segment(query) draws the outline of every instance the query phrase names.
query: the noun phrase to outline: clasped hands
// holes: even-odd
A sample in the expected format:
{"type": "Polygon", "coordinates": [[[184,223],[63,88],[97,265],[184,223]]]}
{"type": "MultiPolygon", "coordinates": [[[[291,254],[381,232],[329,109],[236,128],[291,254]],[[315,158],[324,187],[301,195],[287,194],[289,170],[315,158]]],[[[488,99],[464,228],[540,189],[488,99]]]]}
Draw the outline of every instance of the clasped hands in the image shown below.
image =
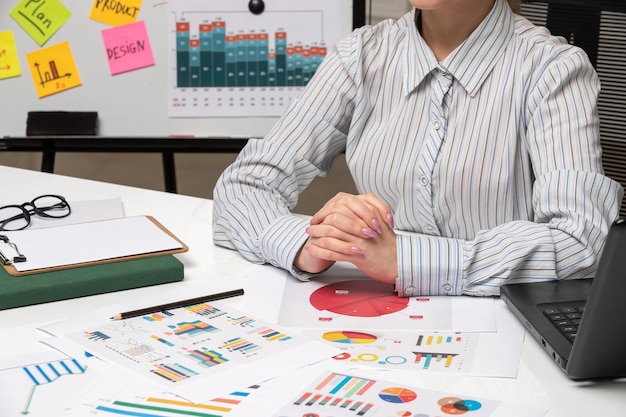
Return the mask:
{"type": "Polygon", "coordinates": [[[312,273],[322,272],[336,262],[341,261],[350,262],[367,275],[382,282],[393,283],[398,275],[396,237],[394,230],[394,222],[391,208],[373,194],[356,195],[345,193],[338,193],[315,214],[306,230],[309,238],[297,254],[294,264],[300,270],[312,273]]]}

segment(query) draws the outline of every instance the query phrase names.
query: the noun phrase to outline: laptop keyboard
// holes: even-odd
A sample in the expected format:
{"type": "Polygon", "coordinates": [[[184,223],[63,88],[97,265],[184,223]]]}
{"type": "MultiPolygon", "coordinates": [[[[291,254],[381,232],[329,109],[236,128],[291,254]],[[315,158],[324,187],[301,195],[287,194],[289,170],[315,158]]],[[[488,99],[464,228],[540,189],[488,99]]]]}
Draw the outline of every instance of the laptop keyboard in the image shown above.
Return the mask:
{"type": "Polygon", "coordinates": [[[579,325],[585,306],[585,301],[574,301],[570,302],[543,304],[540,306],[545,316],[573,343],[576,337],[579,325]]]}

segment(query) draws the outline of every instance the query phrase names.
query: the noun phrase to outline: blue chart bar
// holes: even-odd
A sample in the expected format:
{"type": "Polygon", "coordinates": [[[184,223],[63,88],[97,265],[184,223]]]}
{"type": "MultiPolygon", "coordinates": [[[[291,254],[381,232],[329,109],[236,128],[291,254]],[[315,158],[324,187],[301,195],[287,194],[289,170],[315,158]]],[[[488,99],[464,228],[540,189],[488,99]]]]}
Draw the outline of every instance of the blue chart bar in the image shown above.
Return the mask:
{"type": "Polygon", "coordinates": [[[34,385],[43,385],[54,381],[63,375],[83,374],[86,368],[74,359],[69,359],[67,360],[62,360],[45,364],[27,366],[22,368],[23,370],[32,381],[34,385]]]}
{"type": "Polygon", "coordinates": [[[176,22],[176,50],[177,88],[214,87],[295,87],[306,85],[327,53],[325,46],[316,46],[306,47],[297,43],[289,44],[288,35],[286,31],[275,31],[273,49],[270,43],[270,36],[266,33],[239,33],[235,35],[227,34],[226,21],[215,21],[211,23],[202,23],[198,25],[198,37],[192,37],[190,32],[191,26],[189,22],[176,22]]]}

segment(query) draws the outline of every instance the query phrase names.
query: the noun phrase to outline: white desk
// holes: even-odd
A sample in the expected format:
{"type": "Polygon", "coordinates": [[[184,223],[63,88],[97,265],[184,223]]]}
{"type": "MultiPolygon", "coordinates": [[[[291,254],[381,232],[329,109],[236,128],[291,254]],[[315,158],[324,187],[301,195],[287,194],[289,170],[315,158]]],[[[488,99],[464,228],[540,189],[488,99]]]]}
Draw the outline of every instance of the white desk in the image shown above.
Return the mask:
{"type": "MultiPolygon", "coordinates": [[[[169,284],[0,311],[0,358],[48,349],[38,341],[45,336],[35,328],[116,303],[127,303],[139,297],[160,293],[176,285],[188,285],[201,294],[238,288],[254,266],[235,252],[213,246],[211,236],[211,218],[212,204],[210,200],[55,175],[0,166],[0,177],[2,181],[2,202],[9,204],[26,202],[41,194],[54,193],[62,195],[69,200],[87,200],[121,196],[126,216],[148,214],[155,217],[189,246],[189,252],[177,256],[185,264],[185,280],[181,283],[169,284]]],[[[525,341],[517,379],[468,377],[412,372],[394,372],[393,377],[398,383],[501,400],[515,401],[549,408],[549,417],[596,416],[626,416],[626,379],[592,383],[571,381],[563,374],[533,339],[527,337],[525,341]]],[[[377,371],[372,371],[372,378],[383,378],[377,371]]]]}

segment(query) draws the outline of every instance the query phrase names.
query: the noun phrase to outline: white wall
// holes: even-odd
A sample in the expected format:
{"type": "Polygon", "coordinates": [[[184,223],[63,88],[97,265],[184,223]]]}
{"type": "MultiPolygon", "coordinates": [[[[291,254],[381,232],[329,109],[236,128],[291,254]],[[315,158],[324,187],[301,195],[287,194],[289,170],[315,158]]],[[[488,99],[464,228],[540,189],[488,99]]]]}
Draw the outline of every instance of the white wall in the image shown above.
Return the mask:
{"type": "Polygon", "coordinates": [[[397,18],[405,14],[411,7],[411,6],[408,0],[367,0],[367,9],[369,13],[371,2],[371,21],[369,15],[366,19],[369,24],[370,20],[373,25],[374,24],[386,18],[397,18]]]}

